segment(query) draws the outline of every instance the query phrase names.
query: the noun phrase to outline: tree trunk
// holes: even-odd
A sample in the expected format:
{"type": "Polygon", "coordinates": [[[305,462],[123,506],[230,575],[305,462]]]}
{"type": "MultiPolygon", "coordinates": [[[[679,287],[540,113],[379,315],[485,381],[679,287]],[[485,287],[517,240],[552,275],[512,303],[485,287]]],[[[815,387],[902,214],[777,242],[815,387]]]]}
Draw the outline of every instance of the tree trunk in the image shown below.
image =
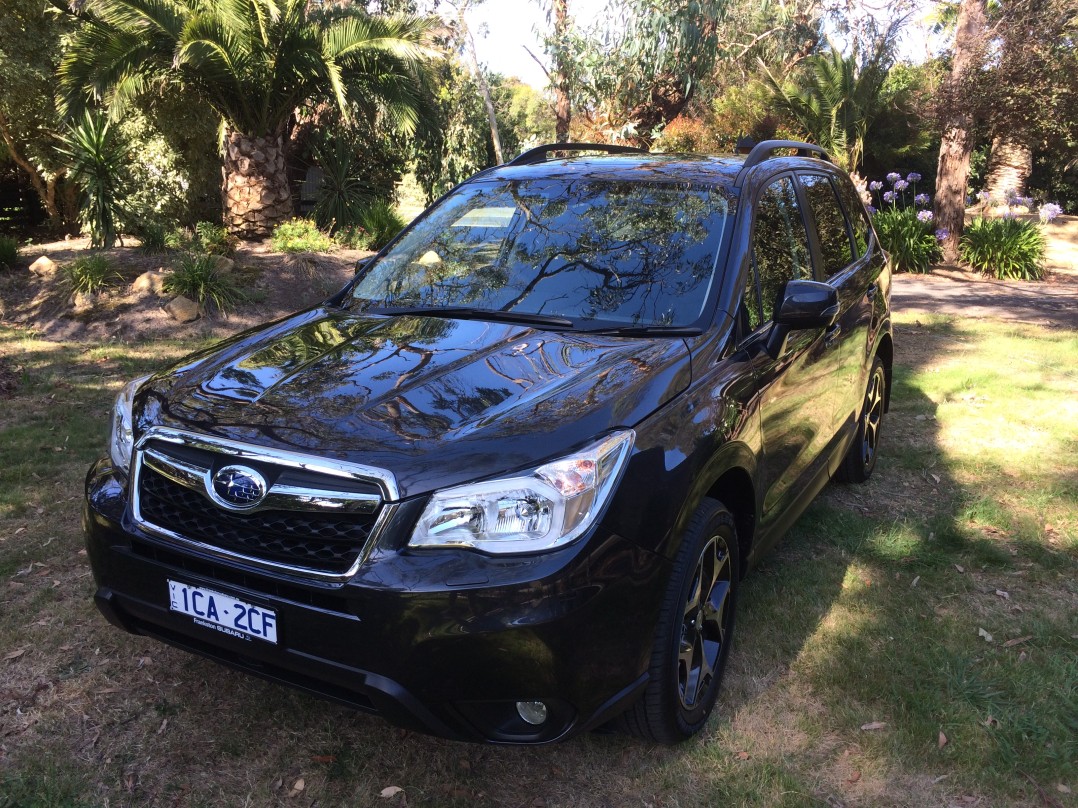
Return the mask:
{"type": "Polygon", "coordinates": [[[27,160],[20,154],[12,134],[2,113],[0,113],[0,134],[12,159],[16,165],[28,174],[32,185],[47,213],[51,225],[55,228],[62,224],[60,215],[55,203],[55,199],[39,171],[27,160]]]}
{"type": "Polygon", "coordinates": [[[503,150],[495,110],[489,85],[481,69],[478,59],[473,36],[464,18],[464,11],[466,7],[462,5],[459,17],[459,22],[466,40],[470,58],[477,83],[485,105],[497,164],[501,166],[504,162],[503,150]]]}
{"type": "Polygon", "coordinates": [[[243,239],[258,239],[268,236],[276,225],[290,218],[293,212],[292,199],[288,181],[283,136],[253,137],[231,130],[226,133],[223,166],[222,200],[226,224],[230,232],[243,239]]]}
{"type": "Polygon", "coordinates": [[[937,226],[948,234],[941,244],[944,260],[950,262],[958,260],[960,238],[964,227],[965,207],[970,160],[973,142],[973,115],[968,105],[961,103],[958,91],[966,71],[977,68],[986,28],[985,0],[961,0],[958,17],[952,69],[948,82],[948,94],[950,98],[943,124],[943,134],[939,156],[935,201],[935,219],[937,226]]]}
{"type": "Polygon", "coordinates": [[[1025,196],[1027,182],[1032,172],[1032,151],[1029,145],[1009,135],[1004,135],[993,138],[985,188],[992,198],[1002,200],[1006,198],[1008,192],[1012,191],[1019,196],[1025,196]]]}
{"type": "Polygon", "coordinates": [[[565,40],[569,27],[568,8],[568,0],[553,0],[554,22],[554,35],[557,45],[553,53],[553,70],[551,82],[555,100],[554,108],[556,121],[555,128],[555,141],[559,143],[568,142],[571,122],[571,109],[568,62],[565,52],[565,40]]]}

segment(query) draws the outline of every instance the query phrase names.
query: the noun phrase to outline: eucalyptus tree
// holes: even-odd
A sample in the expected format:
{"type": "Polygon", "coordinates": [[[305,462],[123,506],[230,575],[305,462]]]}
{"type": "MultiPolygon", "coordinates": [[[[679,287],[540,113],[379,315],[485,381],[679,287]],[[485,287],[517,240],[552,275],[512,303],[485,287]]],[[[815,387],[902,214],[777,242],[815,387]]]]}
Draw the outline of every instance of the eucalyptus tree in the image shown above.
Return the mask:
{"type": "Polygon", "coordinates": [[[419,76],[428,56],[423,43],[430,24],[425,18],[404,15],[373,17],[347,6],[313,10],[306,0],[87,0],[79,12],[85,22],[72,40],[59,69],[65,112],[73,115],[88,105],[104,100],[116,114],[148,91],[167,92],[170,85],[186,88],[222,118],[222,198],[226,222],[232,232],[243,237],[262,237],[293,211],[285,159],[288,126],[298,106],[320,100],[336,105],[347,121],[354,100],[362,96],[378,98],[382,112],[404,132],[413,132],[422,106],[419,76]]]}

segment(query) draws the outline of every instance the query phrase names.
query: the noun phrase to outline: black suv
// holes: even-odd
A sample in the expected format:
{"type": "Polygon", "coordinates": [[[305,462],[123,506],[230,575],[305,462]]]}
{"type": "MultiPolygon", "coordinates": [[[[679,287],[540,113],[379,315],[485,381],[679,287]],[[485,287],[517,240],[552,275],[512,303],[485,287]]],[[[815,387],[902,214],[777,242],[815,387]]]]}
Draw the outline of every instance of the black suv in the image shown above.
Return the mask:
{"type": "Polygon", "coordinates": [[[891,377],[890,273],[855,185],[815,146],[769,140],[742,157],[661,155],[620,147],[559,144],[535,150],[465,182],[436,203],[325,304],[241,335],[124,388],[113,412],[109,454],[88,472],[85,526],[100,610],[118,626],[426,732],[457,739],[506,743],[548,743],[612,721],[647,739],[673,744],[706,724],[730,649],[740,580],[833,476],[861,482],[872,473],[891,377]]]}

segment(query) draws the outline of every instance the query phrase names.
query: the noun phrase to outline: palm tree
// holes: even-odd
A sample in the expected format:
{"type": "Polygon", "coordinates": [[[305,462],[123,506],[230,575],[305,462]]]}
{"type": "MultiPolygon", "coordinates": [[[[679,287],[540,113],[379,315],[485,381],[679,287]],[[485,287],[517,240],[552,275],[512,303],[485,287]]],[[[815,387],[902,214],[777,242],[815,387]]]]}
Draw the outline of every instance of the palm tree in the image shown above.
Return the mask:
{"type": "Polygon", "coordinates": [[[430,23],[416,16],[370,17],[362,13],[309,11],[307,0],[88,0],[80,15],[86,21],[73,40],[59,69],[66,113],[75,114],[92,102],[105,100],[116,114],[144,92],[179,86],[216,111],[224,121],[222,201],[229,230],[242,237],[261,237],[293,213],[285,162],[286,134],[289,121],[300,104],[323,101],[337,104],[346,121],[361,95],[378,100],[388,119],[407,134],[414,130],[422,100],[417,73],[428,55],[422,43],[430,23]]]}
{"type": "Polygon", "coordinates": [[[881,109],[881,91],[893,59],[893,41],[898,27],[894,26],[879,40],[874,51],[862,61],[855,53],[847,57],[832,43],[828,52],[815,55],[804,61],[805,71],[798,80],[788,79],[781,84],[762,63],[765,83],[777,105],[794,119],[811,139],[826,150],[842,167],[851,172],[856,172],[863,154],[864,140],[871,123],[881,109]]]}

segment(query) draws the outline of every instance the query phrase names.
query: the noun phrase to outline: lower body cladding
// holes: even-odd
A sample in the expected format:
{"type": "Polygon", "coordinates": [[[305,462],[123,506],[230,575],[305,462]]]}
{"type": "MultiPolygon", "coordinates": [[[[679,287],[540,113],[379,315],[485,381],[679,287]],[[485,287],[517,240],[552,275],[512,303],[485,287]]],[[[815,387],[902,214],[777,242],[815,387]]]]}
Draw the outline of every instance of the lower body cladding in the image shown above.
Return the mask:
{"type": "Polygon", "coordinates": [[[594,534],[534,566],[538,577],[527,579],[530,563],[470,555],[477,574],[454,585],[446,581],[435,554],[374,553],[349,583],[329,584],[245,569],[140,532],[131,522],[121,486],[107,470],[100,466],[89,475],[84,525],[90,561],[98,588],[95,602],[109,621],[130,632],[154,638],[238,669],[379,715],[397,725],[453,739],[497,743],[548,743],[600,725],[629,705],[645,686],[659,598],[670,571],[667,561],[615,535],[594,534]],[[491,570],[509,569],[504,581],[491,570]]]}

